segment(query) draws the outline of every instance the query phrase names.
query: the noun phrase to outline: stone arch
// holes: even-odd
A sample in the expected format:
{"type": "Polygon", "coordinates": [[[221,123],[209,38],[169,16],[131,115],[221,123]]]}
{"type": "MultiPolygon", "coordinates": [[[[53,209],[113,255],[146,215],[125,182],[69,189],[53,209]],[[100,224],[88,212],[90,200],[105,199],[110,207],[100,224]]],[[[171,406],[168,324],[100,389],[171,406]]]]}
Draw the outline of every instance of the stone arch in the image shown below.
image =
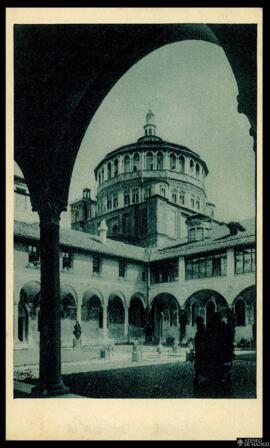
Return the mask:
{"type": "Polygon", "coordinates": [[[145,295],[141,292],[136,292],[133,294],[132,295],[130,299],[129,304],[130,306],[131,301],[135,298],[139,298],[141,301],[143,305],[144,309],[146,309],[147,305],[145,295]]]}
{"type": "Polygon", "coordinates": [[[20,342],[33,344],[38,343],[39,336],[38,333],[39,312],[40,300],[40,283],[37,281],[30,281],[25,283],[20,290],[19,304],[17,305],[18,309],[18,320],[14,323],[17,327],[18,339],[20,342]]]}
{"type": "Polygon", "coordinates": [[[171,343],[175,339],[179,339],[180,335],[179,331],[180,325],[180,316],[181,308],[177,299],[173,294],[164,292],[158,294],[152,299],[151,304],[151,317],[153,332],[153,337],[157,340],[161,340],[164,342],[171,343]]]}
{"type": "Polygon", "coordinates": [[[234,313],[235,323],[235,338],[237,342],[242,339],[246,339],[256,341],[256,319],[257,321],[256,312],[256,285],[252,285],[238,292],[238,293],[232,303],[232,308],[234,313]]]}
{"type": "Polygon", "coordinates": [[[124,294],[124,293],[119,290],[113,290],[110,294],[108,298],[108,302],[109,304],[109,300],[113,298],[114,296],[118,296],[121,300],[123,304],[124,308],[125,307],[129,306],[127,304],[127,300],[125,295],[124,294]]]}
{"type": "Polygon", "coordinates": [[[197,162],[195,166],[195,168],[196,178],[199,179],[200,173],[200,166],[198,162],[197,162]]]}
{"type": "Polygon", "coordinates": [[[126,173],[130,172],[131,168],[131,158],[129,154],[127,154],[124,156],[123,163],[124,167],[123,172],[126,173]]]}
{"type": "Polygon", "coordinates": [[[190,174],[194,175],[194,163],[193,159],[191,159],[190,158],[189,167],[190,174]]]}
{"type": "Polygon", "coordinates": [[[107,178],[110,179],[112,178],[112,164],[110,160],[107,164],[107,178]]]}
{"type": "Polygon", "coordinates": [[[73,296],[76,304],[78,304],[78,295],[75,289],[70,285],[66,283],[60,285],[60,296],[61,300],[67,295],[69,294],[73,296]]]}
{"type": "Polygon", "coordinates": [[[162,151],[158,151],[156,154],[156,166],[157,170],[161,170],[164,169],[164,155],[162,151]]]}
{"type": "Polygon", "coordinates": [[[138,338],[142,339],[144,336],[144,331],[146,323],[146,316],[145,303],[144,296],[140,293],[134,294],[131,298],[130,302],[129,311],[129,338],[138,338]]]}
{"type": "Polygon", "coordinates": [[[147,151],[145,154],[145,170],[147,170],[152,171],[154,168],[154,155],[152,151],[147,151]]]}
{"type": "Polygon", "coordinates": [[[108,332],[110,337],[114,339],[121,339],[124,337],[125,327],[125,317],[126,301],[125,297],[123,293],[119,291],[114,291],[109,295],[108,302],[108,332]]]}
{"type": "Polygon", "coordinates": [[[119,173],[119,159],[117,158],[116,157],[113,161],[113,173],[114,177],[118,175],[119,173]]]}
{"type": "Polygon", "coordinates": [[[100,300],[103,307],[105,303],[104,296],[101,291],[97,288],[91,287],[91,286],[87,288],[83,294],[82,299],[82,305],[86,305],[88,299],[93,296],[97,296],[100,300]]]}
{"type": "Polygon", "coordinates": [[[222,294],[215,290],[204,289],[202,290],[198,290],[193,292],[186,300],[183,307],[185,311],[187,323],[187,336],[194,336],[196,329],[196,325],[194,325],[193,319],[195,316],[192,316],[192,307],[194,303],[199,304],[196,311],[196,317],[202,317],[206,325],[211,313],[215,312],[219,312],[222,317],[227,316],[229,309],[228,303],[222,294]]]}
{"type": "Polygon", "coordinates": [[[182,155],[180,155],[179,158],[179,171],[180,173],[184,173],[185,171],[185,157],[182,155]]]}
{"type": "Polygon", "coordinates": [[[133,171],[137,171],[140,170],[141,167],[140,162],[141,164],[141,159],[140,154],[136,152],[137,153],[134,153],[132,158],[133,164],[133,171]]]}
{"type": "Polygon", "coordinates": [[[172,170],[176,170],[176,162],[177,158],[175,153],[174,152],[170,152],[169,155],[169,169],[172,170]]]}

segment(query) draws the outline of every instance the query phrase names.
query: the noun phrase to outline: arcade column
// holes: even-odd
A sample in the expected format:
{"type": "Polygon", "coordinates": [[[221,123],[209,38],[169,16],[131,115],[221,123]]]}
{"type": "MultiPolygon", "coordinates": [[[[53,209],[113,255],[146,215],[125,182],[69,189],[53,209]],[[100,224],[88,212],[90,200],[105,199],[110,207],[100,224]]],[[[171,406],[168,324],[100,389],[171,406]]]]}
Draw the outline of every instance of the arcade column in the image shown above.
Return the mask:
{"type": "Polygon", "coordinates": [[[68,393],[69,389],[63,384],[61,373],[61,332],[60,299],[60,283],[59,260],[59,224],[61,211],[65,210],[65,206],[58,201],[49,199],[43,199],[42,204],[38,210],[40,219],[40,256],[41,278],[40,307],[40,349],[39,372],[39,383],[32,391],[32,395],[40,397],[55,396],[68,393]]]}

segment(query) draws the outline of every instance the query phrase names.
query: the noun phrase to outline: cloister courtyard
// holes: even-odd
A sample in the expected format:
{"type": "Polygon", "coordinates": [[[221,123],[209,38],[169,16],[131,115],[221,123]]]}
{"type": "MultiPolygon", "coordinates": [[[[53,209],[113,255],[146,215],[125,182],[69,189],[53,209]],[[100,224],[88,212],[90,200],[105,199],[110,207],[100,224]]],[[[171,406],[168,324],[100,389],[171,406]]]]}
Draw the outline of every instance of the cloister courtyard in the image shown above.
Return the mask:
{"type": "MultiPolygon", "coordinates": [[[[132,345],[116,345],[110,359],[101,359],[100,350],[96,347],[84,349],[62,349],[62,370],[64,383],[70,388],[70,393],[76,396],[91,398],[213,398],[256,398],[256,351],[246,351],[242,350],[236,351],[232,369],[232,385],[221,390],[201,391],[195,390],[193,385],[194,375],[194,364],[187,360],[186,353],[190,349],[180,348],[177,354],[173,353],[172,347],[163,347],[161,355],[157,351],[157,346],[142,345],[142,359],[136,362],[132,361],[132,345]]],[[[37,383],[38,375],[38,351],[20,350],[15,353],[14,362],[15,398],[30,397],[31,388],[37,383]]]]}

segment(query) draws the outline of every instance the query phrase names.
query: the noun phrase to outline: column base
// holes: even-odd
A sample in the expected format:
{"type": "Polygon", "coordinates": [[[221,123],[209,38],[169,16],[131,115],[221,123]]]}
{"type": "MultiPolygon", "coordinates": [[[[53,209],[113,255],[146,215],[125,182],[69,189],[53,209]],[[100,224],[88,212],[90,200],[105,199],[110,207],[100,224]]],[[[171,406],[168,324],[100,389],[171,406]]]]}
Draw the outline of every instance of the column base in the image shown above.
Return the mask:
{"type": "Polygon", "coordinates": [[[32,388],[31,396],[34,398],[46,398],[68,394],[70,391],[70,389],[62,383],[53,385],[39,384],[32,388]]]}

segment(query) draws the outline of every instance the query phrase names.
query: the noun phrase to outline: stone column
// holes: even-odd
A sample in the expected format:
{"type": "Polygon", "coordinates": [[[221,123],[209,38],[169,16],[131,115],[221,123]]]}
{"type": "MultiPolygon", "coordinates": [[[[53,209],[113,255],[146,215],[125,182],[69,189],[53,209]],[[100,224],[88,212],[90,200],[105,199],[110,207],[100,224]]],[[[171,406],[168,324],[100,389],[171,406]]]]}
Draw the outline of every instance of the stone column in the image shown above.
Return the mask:
{"type": "Polygon", "coordinates": [[[103,339],[106,340],[107,338],[108,321],[108,319],[107,304],[103,305],[103,339]]]}
{"type": "Polygon", "coordinates": [[[39,372],[39,384],[32,390],[32,394],[36,396],[53,396],[66,393],[70,390],[63,383],[61,373],[61,327],[60,304],[60,284],[59,261],[59,228],[60,214],[66,208],[57,201],[49,198],[44,198],[39,209],[40,225],[40,254],[41,276],[40,311],[40,349],[39,372]]]}
{"type": "Polygon", "coordinates": [[[234,254],[234,250],[233,248],[229,248],[228,250],[227,248],[227,277],[234,277],[235,271],[235,265],[234,254]]]}
{"type": "Polygon", "coordinates": [[[124,336],[127,337],[128,335],[129,318],[129,309],[126,305],[124,308],[124,336]]]}
{"type": "Polygon", "coordinates": [[[179,282],[184,282],[185,280],[185,261],[184,257],[179,257],[179,282]]]}

